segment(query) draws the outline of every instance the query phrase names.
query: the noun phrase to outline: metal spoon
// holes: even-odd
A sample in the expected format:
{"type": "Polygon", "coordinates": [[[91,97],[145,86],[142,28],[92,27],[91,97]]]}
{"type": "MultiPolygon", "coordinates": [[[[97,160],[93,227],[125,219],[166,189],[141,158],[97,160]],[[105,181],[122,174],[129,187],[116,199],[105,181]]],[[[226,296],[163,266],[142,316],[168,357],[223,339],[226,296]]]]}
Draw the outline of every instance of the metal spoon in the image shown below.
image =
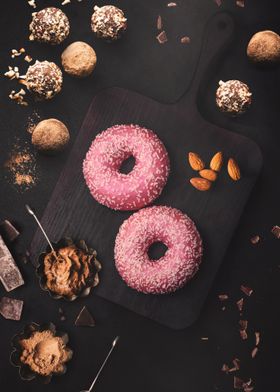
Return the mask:
{"type": "Polygon", "coordinates": [[[25,206],[28,213],[33,216],[33,217],[37,223],[39,227],[46,239],[53,253],[55,254],[55,251],[46,233],[38,219],[34,212],[30,207],[30,206],[26,204],[25,206]]]}
{"type": "Polygon", "coordinates": [[[105,359],[98,372],[89,389],[81,391],[82,392],[91,392],[99,376],[105,365],[111,354],[119,339],[119,336],[117,336],[112,343],[112,346],[105,359]]]}

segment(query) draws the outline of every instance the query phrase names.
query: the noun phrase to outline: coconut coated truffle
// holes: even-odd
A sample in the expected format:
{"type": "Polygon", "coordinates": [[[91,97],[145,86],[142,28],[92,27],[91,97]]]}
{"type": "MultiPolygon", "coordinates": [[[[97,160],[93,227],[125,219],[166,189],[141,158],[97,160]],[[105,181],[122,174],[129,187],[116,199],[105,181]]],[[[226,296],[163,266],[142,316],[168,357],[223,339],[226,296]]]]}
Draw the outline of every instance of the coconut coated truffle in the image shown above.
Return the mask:
{"type": "Polygon", "coordinates": [[[29,37],[30,41],[37,41],[41,42],[48,43],[55,45],[59,44],[65,40],[69,34],[70,30],[70,26],[69,21],[67,17],[64,12],[57,8],[53,7],[49,7],[37,12],[32,14],[32,20],[29,27],[31,33],[29,37]]]}
{"type": "Polygon", "coordinates": [[[69,45],[63,52],[61,56],[62,64],[65,71],[69,74],[76,77],[85,77],[90,75],[93,71],[96,65],[97,59],[95,52],[91,46],[84,42],[77,41],[69,45]]]}
{"type": "Polygon", "coordinates": [[[280,62],[280,36],[276,33],[272,31],[266,30],[268,31],[262,31],[254,34],[249,43],[247,47],[247,55],[250,60],[255,63],[262,64],[272,64],[280,62]]]}
{"type": "Polygon", "coordinates": [[[34,130],[32,134],[32,143],[35,147],[37,149],[42,152],[52,154],[56,153],[64,149],[68,143],[70,139],[69,131],[65,125],[60,121],[56,119],[50,118],[52,119],[47,119],[42,121],[38,123],[34,130]]]}
{"type": "Polygon", "coordinates": [[[109,41],[114,41],[120,38],[122,34],[123,34],[127,27],[127,21],[122,10],[112,5],[106,5],[102,7],[94,6],[94,12],[91,19],[91,26],[92,30],[96,35],[99,38],[109,41]]]}
{"type": "Polygon", "coordinates": [[[224,112],[234,115],[242,114],[250,107],[252,99],[252,94],[248,86],[244,83],[238,80],[229,80],[225,82],[221,81],[219,83],[219,87],[216,92],[216,103],[219,109],[224,112]]]}
{"type": "Polygon", "coordinates": [[[52,99],[55,95],[61,91],[63,80],[62,73],[59,67],[55,63],[47,61],[36,61],[33,65],[29,66],[27,71],[25,80],[29,91],[34,94],[35,97],[40,100],[45,100],[52,99]]]}

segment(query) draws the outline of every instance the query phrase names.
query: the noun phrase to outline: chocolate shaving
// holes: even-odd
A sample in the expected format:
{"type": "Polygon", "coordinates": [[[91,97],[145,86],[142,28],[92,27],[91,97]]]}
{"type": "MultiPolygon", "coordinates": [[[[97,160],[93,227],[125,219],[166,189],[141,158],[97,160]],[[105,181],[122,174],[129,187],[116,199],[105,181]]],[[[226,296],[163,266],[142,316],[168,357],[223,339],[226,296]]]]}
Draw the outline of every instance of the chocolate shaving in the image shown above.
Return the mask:
{"type": "Polygon", "coordinates": [[[181,37],[180,42],[183,44],[189,44],[191,40],[190,37],[186,36],[182,36],[184,37],[181,37]]]}
{"type": "Polygon", "coordinates": [[[239,312],[242,312],[244,303],[244,299],[242,298],[236,302],[236,304],[238,308],[239,312]]]}
{"type": "Polygon", "coordinates": [[[21,317],[24,301],[6,297],[2,297],[0,301],[0,312],[2,316],[6,319],[12,320],[19,321],[21,317]]]}
{"type": "Polygon", "coordinates": [[[84,306],[81,310],[77,317],[75,321],[75,325],[77,326],[94,327],[96,323],[92,316],[86,307],[84,306]]]}
{"type": "Polygon", "coordinates": [[[167,5],[168,8],[175,7],[177,6],[177,3],[173,2],[169,2],[167,5]]]}
{"type": "Polygon", "coordinates": [[[240,368],[240,360],[238,358],[234,358],[236,359],[232,359],[234,360],[232,361],[234,366],[236,370],[239,370],[240,368]]]}
{"type": "Polygon", "coordinates": [[[160,44],[163,44],[167,42],[168,40],[167,36],[165,32],[166,31],[163,31],[159,33],[156,37],[156,38],[160,44]]]}
{"type": "Polygon", "coordinates": [[[1,234],[3,235],[4,240],[8,242],[12,242],[18,237],[20,233],[19,232],[13,225],[9,220],[4,220],[0,225],[1,230],[1,234]]]}
{"type": "Polygon", "coordinates": [[[256,347],[252,350],[251,355],[251,357],[254,359],[256,356],[258,351],[258,347],[256,347]]]}
{"type": "Polygon", "coordinates": [[[210,340],[209,339],[208,337],[201,337],[201,340],[206,341],[210,340]]]}
{"type": "Polygon", "coordinates": [[[248,337],[247,332],[244,330],[240,330],[240,336],[242,340],[246,340],[248,337]]]}
{"type": "Polygon", "coordinates": [[[254,245],[258,244],[259,242],[260,244],[260,236],[258,235],[251,237],[250,242],[254,245]]]}
{"type": "Polygon", "coordinates": [[[163,26],[162,19],[163,18],[159,15],[157,19],[157,28],[158,30],[162,30],[163,26]]]}
{"type": "Polygon", "coordinates": [[[249,287],[242,285],[241,284],[240,290],[245,294],[248,296],[251,296],[252,292],[253,294],[253,289],[249,287]]]}
{"type": "Polygon", "coordinates": [[[239,333],[240,331],[240,337],[243,339],[241,340],[245,340],[249,337],[248,336],[246,331],[248,326],[248,321],[246,320],[240,320],[239,322],[240,328],[239,333]]]}
{"type": "Polygon", "coordinates": [[[256,346],[258,346],[260,342],[260,332],[255,332],[256,346]]]}
{"type": "Polygon", "coordinates": [[[221,371],[227,373],[228,375],[230,368],[229,370],[229,366],[227,364],[223,364],[222,369],[221,367],[221,371]]]}
{"type": "Polygon", "coordinates": [[[218,296],[220,301],[225,301],[229,299],[227,298],[229,298],[227,294],[221,294],[218,296]]]}
{"type": "Polygon", "coordinates": [[[278,239],[280,239],[280,227],[276,225],[277,226],[275,226],[271,229],[271,233],[278,239]]]}

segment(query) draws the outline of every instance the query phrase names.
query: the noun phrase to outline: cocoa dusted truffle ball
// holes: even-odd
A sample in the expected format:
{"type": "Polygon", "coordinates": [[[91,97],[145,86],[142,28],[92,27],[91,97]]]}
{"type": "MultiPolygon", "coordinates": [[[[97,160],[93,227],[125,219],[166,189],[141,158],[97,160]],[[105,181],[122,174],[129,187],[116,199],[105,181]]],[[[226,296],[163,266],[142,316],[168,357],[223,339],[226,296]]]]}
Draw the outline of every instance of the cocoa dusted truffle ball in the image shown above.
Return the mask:
{"type": "Polygon", "coordinates": [[[272,31],[266,30],[268,31],[263,31],[259,32],[254,35],[249,42],[247,49],[247,55],[250,60],[255,63],[262,64],[274,64],[280,62],[280,36],[276,33],[272,31]]]}
{"type": "Polygon", "coordinates": [[[85,77],[90,75],[93,71],[96,65],[97,59],[95,52],[91,46],[84,42],[77,41],[69,45],[63,52],[61,56],[62,64],[65,71],[69,74],[76,77],[85,77]]]}
{"type": "Polygon", "coordinates": [[[25,80],[27,85],[28,90],[33,93],[36,98],[40,100],[45,100],[52,99],[55,95],[61,91],[63,80],[62,73],[59,67],[55,63],[47,61],[41,61],[43,62],[36,61],[34,65],[30,65],[27,71],[25,80]]]}
{"type": "Polygon", "coordinates": [[[70,139],[69,131],[65,125],[60,121],[56,119],[51,118],[42,121],[38,123],[34,130],[32,134],[32,144],[41,152],[49,154],[54,154],[64,149],[68,143],[70,139]]]}
{"type": "Polygon", "coordinates": [[[114,41],[120,38],[122,34],[123,34],[127,27],[127,21],[122,10],[112,5],[106,5],[102,7],[94,6],[94,12],[91,19],[91,26],[92,30],[96,35],[99,38],[109,41],[114,41]]]}
{"type": "Polygon", "coordinates": [[[248,86],[244,83],[238,80],[229,80],[225,82],[221,81],[219,83],[219,87],[216,92],[216,103],[219,109],[223,112],[228,113],[232,115],[236,115],[244,113],[251,105],[252,95],[248,86]]]}
{"type": "Polygon", "coordinates": [[[29,37],[30,41],[37,41],[41,42],[48,43],[55,45],[59,44],[65,40],[69,34],[70,28],[69,20],[68,19],[64,12],[57,8],[53,7],[49,7],[37,12],[32,13],[33,17],[29,27],[31,33],[29,37]]]}

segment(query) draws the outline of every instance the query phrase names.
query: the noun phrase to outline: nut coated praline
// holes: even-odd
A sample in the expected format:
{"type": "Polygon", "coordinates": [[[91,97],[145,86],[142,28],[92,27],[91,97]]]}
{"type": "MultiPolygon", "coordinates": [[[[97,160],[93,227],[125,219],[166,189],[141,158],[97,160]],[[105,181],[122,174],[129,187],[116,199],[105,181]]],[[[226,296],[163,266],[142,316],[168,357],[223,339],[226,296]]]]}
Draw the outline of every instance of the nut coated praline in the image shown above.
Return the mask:
{"type": "Polygon", "coordinates": [[[51,99],[57,94],[61,91],[63,80],[62,73],[60,69],[55,63],[47,61],[36,61],[34,65],[29,66],[26,75],[26,79],[25,79],[28,90],[33,93],[36,98],[40,100],[46,100],[51,99]]]}
{"type": "Polygon", "coordinates": [[[123,34],[127,27],[127,20],[122,10],[112,5],[106,5],[102,7],[94,6],[94,12],[91,19],[91,26],[92,30],[96,35],[99,38],[109,41],[114,41],[120,38],[122,34],[123,34]]]}
{"type": "Polygon", "coordinates": [[[272,31],[267,30],[265,31],[261,31],[253,35],[253,36],[249,42],[247,48],[247,55],[249,59],[253,62],[257,64],[263,65],[268,64],[275,64],[280,62],[280,36],[276,33],[272,31]]]}
{"type": "Polygon", "coordinates": [[[32,20],[29,26],[30,32],[31,33],[29,37],[30,41],[37,41],[41,42],[48,43],[55,45],[59,44],[65,40],[69,34],[70,30],[70,26],[69,21],[67,17],[64,12],[57,8],[53,7],[49,7],[37,12],[32,14],[32,20]]]}
{"type": "Polygon", "coordinates": [[[33,131],[32,136],[32,143],[35,147],[35,148],[41,152],[49,154],[54,154],[64,149],[68,143],[70,139],[69,131],[65,125],[60,121],[56,119],[50,118],[39,122],[33,131]]]}
{"type": "Polygon", "coordinates": [[[233,115],[238,115],[243,113],[250,107],[252,99],[252,94],[248,86],[244,83],[238,80],[229,80],[225,82],[219,81],[219,86],[216,92],[216,103],[219,109],[223,112],[233,115]]]}
{"type": "Polygon", "coordinates": [[[85,42],[78,41],[69,45],[62,53],[61,58],[63,68],[69,75],[80,78],[89,76],[93,71],[96,65],[97,59],[96,54],[93,48],[85,42]]]}

